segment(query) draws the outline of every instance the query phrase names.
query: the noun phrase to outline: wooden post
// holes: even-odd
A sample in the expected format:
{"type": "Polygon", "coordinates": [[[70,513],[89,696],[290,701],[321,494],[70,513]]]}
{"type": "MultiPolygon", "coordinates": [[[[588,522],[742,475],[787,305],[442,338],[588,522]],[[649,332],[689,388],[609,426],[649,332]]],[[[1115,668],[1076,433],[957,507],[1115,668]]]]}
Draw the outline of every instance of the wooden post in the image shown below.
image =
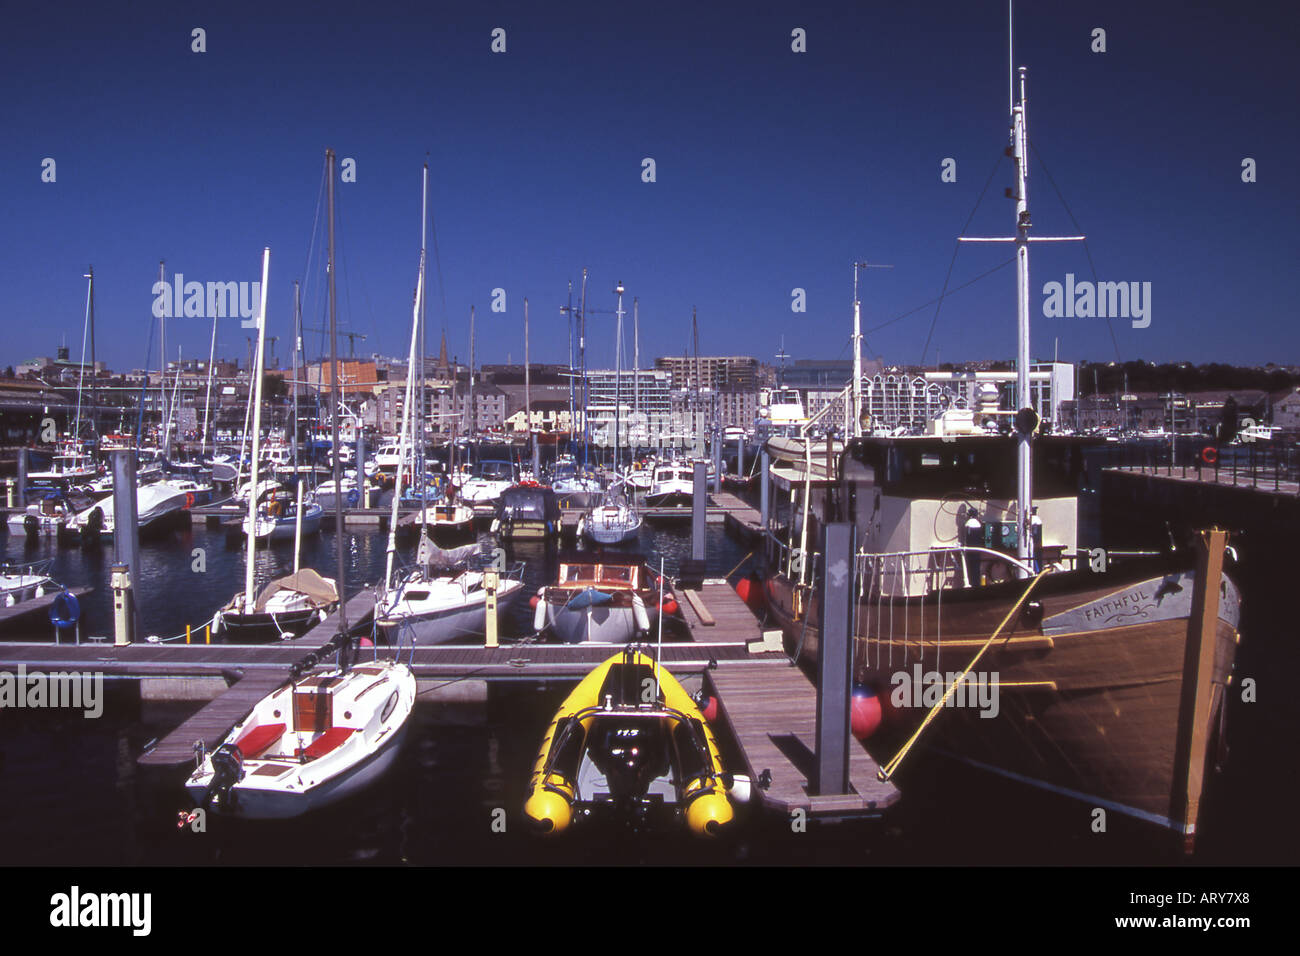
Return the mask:
{"type": "Polygon", "coordinates": [[[1170,819],[1182,825],[1185,852],[1190,853],[1194,846],[1197,819],[1204,782],[1214,696],[1213,682],[1220,592],[1227,533],[1217,527],[1200,533],[1197,543],[1197,563],[1184,657],[1174,769],[1174,783],[1170,819]]]}

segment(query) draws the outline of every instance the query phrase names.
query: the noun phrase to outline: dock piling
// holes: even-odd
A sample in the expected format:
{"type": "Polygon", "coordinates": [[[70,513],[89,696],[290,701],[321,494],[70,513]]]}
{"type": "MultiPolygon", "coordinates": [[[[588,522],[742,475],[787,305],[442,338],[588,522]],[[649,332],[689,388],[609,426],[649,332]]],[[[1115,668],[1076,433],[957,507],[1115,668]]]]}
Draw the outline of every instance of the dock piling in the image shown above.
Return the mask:
{"type": "Polygon", "coordinates": [[[853,571],[852,524],[836,522],[827,524],[824,531],[821,647],[818,666],[816,737],[816,776],[812,783],[815,794],[820,796],[849,793],[849,742],[851,674],[851,623],[853,571]]]}
{"type": "Polygon", "coordinates": [[[115,643],[119,645],[132,642],[140,626],[139,603],[133,592],[133,583],[139,577],[140,559],[136,473],[136,463],[133,450],[114,450],[112,455],[114,524],[113,582],[116,632],[115,643]]]}

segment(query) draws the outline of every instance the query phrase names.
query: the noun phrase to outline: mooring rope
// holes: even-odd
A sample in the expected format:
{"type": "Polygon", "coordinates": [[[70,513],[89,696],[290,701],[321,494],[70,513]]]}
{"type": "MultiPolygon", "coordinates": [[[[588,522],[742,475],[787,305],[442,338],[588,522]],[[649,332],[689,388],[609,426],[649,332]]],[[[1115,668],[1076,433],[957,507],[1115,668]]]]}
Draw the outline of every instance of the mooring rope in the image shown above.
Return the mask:
{"type": "Polygon", "coordinates": [[[888,781],[923,732],[955,692],[965,681],[970,672],[1016,614],[1044,575],[1049,571],[1045,568],[1037,574],[992,634],[984,643],[958,679],[947,688],[941,700],[930,709],[919,727],[899,751],[877,774],[879,780],[888,781]]]}

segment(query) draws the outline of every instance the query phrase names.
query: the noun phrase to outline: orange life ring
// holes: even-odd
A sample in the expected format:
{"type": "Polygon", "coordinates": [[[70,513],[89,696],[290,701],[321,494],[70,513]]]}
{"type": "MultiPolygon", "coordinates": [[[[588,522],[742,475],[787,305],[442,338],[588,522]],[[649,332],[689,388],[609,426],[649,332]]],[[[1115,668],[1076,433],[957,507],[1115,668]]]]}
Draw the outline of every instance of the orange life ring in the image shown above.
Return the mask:
{"type": "Polygon", "coordinates": [[[187,510],[192,508],[194,504],[194,494],[191,492],[187,492],[186,495],[186,506],[185,506],[187,510]]]}
{"type": "Polygon", "coordinates": [[[1212,465],[1217,463],[1217,451],[1215,447],[1211,446],[1206,446],[1202,451],[1201,456],[1202,460],[1205,464],[1212,465]]]}

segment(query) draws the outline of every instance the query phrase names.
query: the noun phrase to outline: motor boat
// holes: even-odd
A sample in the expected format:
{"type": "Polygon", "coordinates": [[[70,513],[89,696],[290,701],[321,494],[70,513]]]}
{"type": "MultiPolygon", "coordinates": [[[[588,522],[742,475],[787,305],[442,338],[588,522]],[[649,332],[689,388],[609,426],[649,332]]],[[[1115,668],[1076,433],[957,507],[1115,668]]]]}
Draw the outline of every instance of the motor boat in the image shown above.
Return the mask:
{"type": "Polygon", "coordinates": [[[625,644],[650,630],[659,614],[659,592],[641,556],[617,553],[578,552],[560,558],[557,583],[539,590],[534,617],[534,629],[539,633],[549,629],[564,643],[600,643],[625,644]]]}
{"type": "Polygon", "coordinates": [[[531,775],[524,807],[525,816],[536,832],[551,836],[605,812],[639,827],[664,822],[683,823],[695,834],[710,838],[723,833],[736,817],[735,805],[748,801],[751,787],[747,776],[727,773],[714,735],[693,699],[667,670],[633,645],[608,659],[585,677],[561,705],[546,732],[531,775]]]}

